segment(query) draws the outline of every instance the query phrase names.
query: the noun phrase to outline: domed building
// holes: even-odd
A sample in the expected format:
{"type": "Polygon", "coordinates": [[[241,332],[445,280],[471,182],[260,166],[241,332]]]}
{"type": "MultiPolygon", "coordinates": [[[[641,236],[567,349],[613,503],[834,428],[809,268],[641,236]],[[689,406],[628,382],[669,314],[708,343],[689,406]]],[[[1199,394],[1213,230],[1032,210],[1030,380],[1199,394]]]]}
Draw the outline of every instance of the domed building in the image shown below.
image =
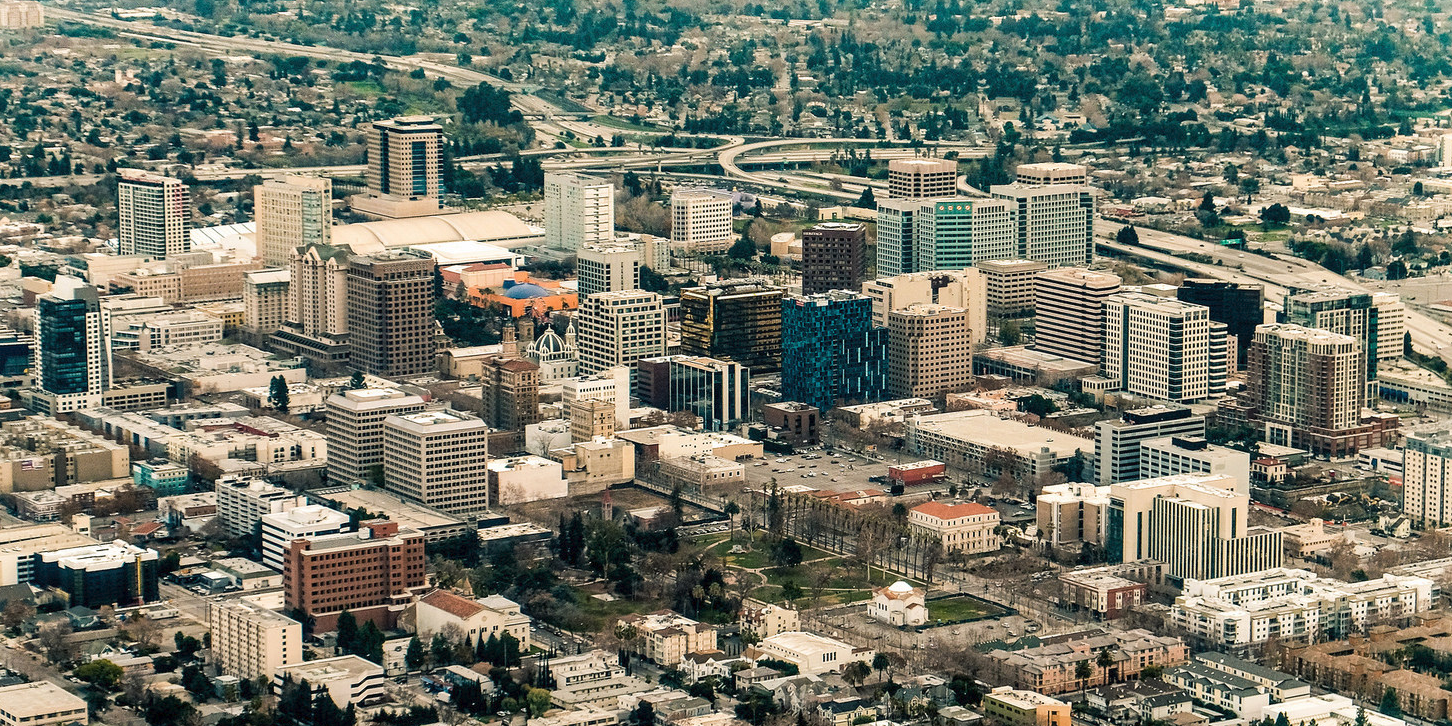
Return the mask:
{"type": "Polygon", "coordinates": [[[875,589],[872,602],[868,611],[871,617],[888,624],[898,626],[917,626],[926,624],[928,617],[924,590],[916,587],[905,581],[900,580],[885,587],[875,589]]]}
{"type": "MultiPolygon", "coordinates": [[[[572,320],[563,338],[550,327],[546,327],[545,332],[529,345],[524,354],[524,358],[536,364],[540,371],[540,383],[549,383],[578,376],[578,358],[575,327],[572,320]]],[[[521,286],[516,285],[511,291],[521,286]]]]}

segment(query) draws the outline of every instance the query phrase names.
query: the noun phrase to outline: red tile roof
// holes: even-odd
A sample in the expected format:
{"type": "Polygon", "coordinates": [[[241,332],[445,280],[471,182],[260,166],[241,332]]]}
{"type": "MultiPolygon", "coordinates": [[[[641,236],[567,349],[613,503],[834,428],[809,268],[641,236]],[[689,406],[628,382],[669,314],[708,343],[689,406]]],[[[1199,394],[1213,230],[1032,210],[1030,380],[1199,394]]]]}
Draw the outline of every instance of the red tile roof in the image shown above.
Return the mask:
{"type": "Polygon", "coordinates": [[[432,592],[419,599],[424,603],[462,619],[466,619],[475,615],[484,610],[484,606],[473,600],[460,596],[448,591],[439,589],[432,592]]]}
{"type": "Polygon", "coordinates": [[[996,510],[981,504],[970,502],[955,504],[950,504],[934,501],[915,506],[911,511],[946,520],[978,515],[995,514],[996,510]]]}

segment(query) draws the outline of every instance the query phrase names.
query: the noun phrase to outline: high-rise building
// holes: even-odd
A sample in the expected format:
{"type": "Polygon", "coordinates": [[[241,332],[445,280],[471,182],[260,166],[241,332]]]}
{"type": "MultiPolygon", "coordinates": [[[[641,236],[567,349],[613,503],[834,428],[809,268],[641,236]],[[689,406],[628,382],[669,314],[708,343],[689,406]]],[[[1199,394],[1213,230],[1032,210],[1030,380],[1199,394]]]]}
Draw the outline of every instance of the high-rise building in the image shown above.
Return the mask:
{"type": "Polygon", "coordinates": [[[36,300],[37,384],[39,390],[34,402],[43,413],[56,414],[100,406],[112,379],[111,350],[107,336],[110,314],[101,305],[97,290],[74,277],[59,276],[50,291],[36,300]]]}
{"type": "Polygon", "coordinates": [[[427,410],[391,416],[383,421],[384,448],[383,457],[385,488],[405,499],[452,513],[471,514],[488,509],[488,479],[485,464],[488,458],[489,427],[482,420],[457,411],[427,410]]]}
{"type": "Polygon", "coordinates": [[[276,571],[281,572],[287,549],[294,539],[344,532],[349,527],[350,515],[319,505],[303,505],[284,512],[263,515],[259,520],[260,525],[262,564],[276,571]]]}
{"type": "Polygon", "coordinates": [[[887,393],[887,329],[875,324],[871,298],[842,290],[806,297],[788,296],[782,302],[782,360],[781,381],[783,400],[806,403],[820,411],[828,411],[840,402],[859,403],[881,400],[887,393]]]}
{"type": "Polygon", "coordinates": [[[568,412],[579,402],[590,400],[600,400],[608,402],[612,406],[615,425],[620,430],[629,429],[631,417],[630,397],[631,393],[631,379],[630,368],[622,366],[604,370],[563,382],[561,389],[561,405],[568,412]]]}
{"type": "Polygon", "coordinates": [[[1406,314],[1405,304],[1401,300],[1399,294],[1386,292],[1373,292],[1373,313],[1376,319],[1377,342],[1375,347],[1378,363],[1401,360],[1405,354],[1404,337],[1407,331],[1405,318],[1406,314]]]}
{"type": "Polygon", "coordinates": [[[1225,393],[1225,325],[1210,321],[1208,308],[1167,298],[1136,292],[1125,292],[1104,299],[1104,350],[1101,369],[1103,378],[1117,382],[1117,390],[1162,401],[1185,402],[1202,400],[1225,393]],[[1217,365],[1212,366],[1212,348],[1221,357],[1217,365]]]}
{"type": "Polygon", "coordinates": [[[596,438],[613,436],[616,429],[615,410],[613,403],[599,399],[586,399],[572,403],[569,407],[570,435],[573,442],[591,441],[596,438]]]}
{"type": "Polygon", "coordinates": [[[986,260],[974,264],[982,273],[984,282],[987,317],[996,320],[1014,319],[1032,316],[1035,309],[1034,293],[1036,276],[1047,269],[1047,264],[1041,261],[1021,260],[986,260]]]}
{"type": "Polygon", "coordinates": [[[291,491],[272,484],[264,479],[225,476],[214,481],[217,506],[217,517],[227,535],[236,538],[252,537],[263,515],[288,511],[293,507],[305,505],[306,498],[291,491]]]}
{"type": "Polygon", "coordinates": [[[1120,419],[1098,421],[1096,425],[1094,462],[1098,483],[1102,486],[1144,478],[1141,473],[1141,446],[1143,442],[1164,437],[1203,437],[1206,432],[1205,416],[1195,414],[1188,408],[1176,406],[1157,406],[1123,412],[1120,419]]]}
{"type": "Polygon", "coordinates": [[[1034,348],[1039,351],[1076,360],[1097,363],[1101,361],[1104,337],[1104,301],[1120,291],[1121,279],[1116,275],[1075,268],[1065,268],[1040,273],[1035,280],[1035,296],[1036,319],[1034,348]]]}
{"type": "Polygon", "coordinates": [[[1087,167],[1077,164],[1058,162],[1023,163],[1016,167],[1016,183],[1035,185],[1062,184],[1072,184],[1085,185],[1089,183],[1087,167]]]}
{"type": "Polygon", "coordinates": [[[579,374],[588,374],[618,366],[632,366],[638,359],[660,356],[666,354],[666,314],[660,295],[636,289],[593,294],[583,299],[576,317],[579,374]]]}
{"type": "Polygon", "coordinates": [[[974,267],[958,271],[929,271],[877,278],[863,283],[860,290],[871,300],[873,326],[883,327],[887,326],[887,315],[890,311],[921,303],[931,303],[963,308],[967,311],[971,341],[976,344],[985,340],[988,325],[986,284],[982,272],[974,267]]]}
{"type": "Polygon", "coordinates": [[[208,601],[208,623],[212,637],[210,649],[212,660],[224,674],[244,680],[254,681],[259,678],[271,680],[277,668],[301,662],[304,656],[300,623],[279,613],[240,599],[208,601]]]}
{"type": "Polygon", "coordinates": [[[1405,439],[1403,465],[1403,513],[1418,526],[1427,529],[1441,528],[1452,524],[1452,435],[1445,431],[1409,433],[1405,439]]]}
{"type": "Polygon", "coordinates": [[[672,216],[671,241],[685,244],[689,251],[705,254],[725,252],[733,243],[735,238],[732,225],[733,200],[729,193],[710,190],[680,188],[673,192],[671,198],[671,212],[672,216]]]}
{"type": "Polygon", "coordinates": [[[803,232],[802,245],[803,294],[810,295],[836,290],[856,290],[865,278],[867,269],[866,248],[866,225],[858,223],[823,222],[803,232]]]}
{"type": "Polygon", "coordinates": [[[359,486],[379,483],[382,475],[383,453],[383,421],[390,416],[421,411],[426,404],[422,397],[391,388],[373,388],[342,391],[326,399],[327,470],[329,482],[359,486]]]}
{"type": "Polygon", "coordinates": [[[1404,332],[1404,308],[1396,294],[1386,294],[1380,301],[1370,293],[1355,291],[1332,287],[1322,287],[1313,289],[1291,289],[1285,297],[1280,322],[1349,335],[1359,340],[1366,358],[1368,380],[1376,380],[1377,363],[1384,358],[1396,359],[1402,356],[1402,336],[1404,332]],[[1389,355],[1383,356],[1379,345],[1389,338],[1394,341],[1389,355]],[[1391,328],[1385,336],[1381,330],[1384,309],[1387,313],[1385,322],[1391,328]]]}
{"type": "Polygon", "coordinates": [[[1232,477],[1221,475],[1184,474],[1156,479],[1144,479],[1114,484],[1110,490],[1110,503],[1106,533],[1106,553],[1110,562],[1133,562],[1148,558],[1164,562],[1166,575],[1177,580],[1215,578],[1254,572],[1281,566],[1282,554],[1281,532],[1252,528],[1249,524],[1250,497],[1232,477]]]}
{"type": "Polygon", "coordinates": [[[1156,478],[1181,474],[1200,474],[1229,476],[1236,481],[1238,490],[1248,491],[1250,476],[1250,453],[1208,443],[1205,438],[1197,436],[1171,436],[1145,440],[1140,443],[1140,478],[1156,478]]]}
{"type": "Polygon", "coordinates": [[[640,289],[641,250],[638,245],[622,242],[588,242],[579,247],[576,258],[578,297],[582,300],[595,293],[640,289]]]}
{"type": "Polygon", "coordinates": [[[893,398],[932,398],[943,393],[966,389],[972,382],[972,353],[966,309],[934,304],[916,304],[888,313],[888,389],[893,398]]]}
{"type": "Polygon", "coordinates": [[[957,160],[946,159],[914,158],[889,160],[888,167],[889,197],[895,199],[922,199],[954,196],[957,192],[957,160]]]}
{"type": "Polygon", "coordinates": [[[1089,265],[1094,255],[1093,226],[1095,211],[1095,198],[1091,188],[1081,184],[1016,184],[994,185],[989,189],[994,198],[1008,203],[1016,227],[1015,252],[999,256],[998,259],[1026,259],[1045,262],[1052,268],[1089,265]]]}
{"type": "Polygon", "coordinates": [[[1226,324],[1228,334],[1235,338],[1237,367],[1243,366],[1244,356],[1252,341],[1256,327],[1266,322],[1263,301],[1264,288],[1262,284],[1237,283],[1205,278],[1187,278],[1175,292],[1179,300],[1208,307],[1211,320],[1226,324]]]}
{"type": "Polygon", "coordinates": [[[244,326],[255,335],[269,335],[275,332],[287,321],[291,299],[291,272],[285,269],[264,269],[245,273],[243,285],[244,326]]]}
{"type": "Polygon", "coordinates": [[[273,267],[289,265],[295,248],[315,244],[329,244],[331,240],[332,214],[332,182],[329,178],[289,175],[279,179],[269,179],[254,187],[254,203],[256,226],[256,250],[264,264],[273,267]]]}
{"type": "Polygon", "coordinates": [[[402,528],[395,522],[377,520],[364,523],[358,532],[318,536],[292,542],[284,563],[283,576],[285,609],[309,620],[313,634],[335,630],[338,616],[345,611],[350,611],[360,623],[371,622],[385,630],[395,627],[399,615],[412,603],[412,591],[427,584],[424,533],[402,528]]]}
{"type": "Polygon", "coordinates": [[[1248,399],[1257,412],[1264,440],[1270,443],[1309,449],[1319,455],[1341,458],[1363,447],[1381,445],[1380,438],[1362,434],[1360,412],[1365,400],[1367,367],[1365,350],[1360,339],[1349,335],[1295,325],[1278,323],[1258,326],[1248,357],[1248,399]]]}
{"type": "Polygon", "coordinates": [[[441,192],[443,135],[443,127],[428,116],[406,116],[372,122],[367,129],[368,157],[367,175],[368,193],[353,196],[349,202],[354,210],[372,216],[390,218],[421,216],[438,213],[441,192]]]}
{"type": "Polygon", "coordinates": [[[310,245],[294,249],[290,263],[288,308],[285,321],[272,338],[273,345],[280,351],[305,358],[320,366],[341,366],[348,361],[348,260],[353,255],[349,246],[310,245]]]}
{"type": "Polygon", "coordinates": [[[121,255],[142,255],[158,259],[190,251],[190,196],[188,187],[181,180],[122,167],[117,186],[119,222],[118,231],[118,244],[121,255]]]}
{"type": "Polygon", "coordinates": [[[1020,257],[1016,243],[1014,208],[1009,202],[999,199],[952,197],[921,201],[913,217],[915,267],[917,271],[952,270],[972,267],[978,261],[996,259],[1012,259],[1020,257]]]}
{"type": "Polygon", "coordinates": [[[347,279],[347,325],[351,365],[357,370],[385,377],[415,375],[433,370],[435,366],[433,291],[434,260],[428,253],[414,250],[391,250],[368,256],[353,257],[348,260],[347,279]]]}
{"type": "Polygon", "coordinates": [[[566,250],[579,250],[588,244],[611,243],[614,239],[614,186],[611,180],[576,174],[551,172],[545,175],[544,188],[546,244],[552,248],[566,250]]]}
{"type": "Polygon", "coordinates": [[[483,361],[481,382],[482,416],[491,428],[504,431],[524,431],[526,426],[540,421],[539,405],[540,367],[530,361],[515,357],[497,356],[483,361]]]}
{"type": "Polygon", "coordinates": [[[914,244],[914,216],[921,202],[916,199],[890,199],[879,201],[877,212],[876,270],[879,275],[899,275],[918,271],[914,244]]]}
{"type": "Polygon", "coordinates": [[[672,356],[669,362],[669,412],[688,411],[701,418],[703,429],[711,431],[726,430],[747,420],[749,416],[748,393],[750,371],[736,362],[689,356],[672,356]]]}
{"type": "Polygon", "coordinates": [[[734,361],[750,369],[753,374],[771,373],[780,370],[782,341],[781,302],[783,291],[764,278],[743,278],[717,282],[681,290],[682,324],[682,352],[686,354],[734,361]]]}

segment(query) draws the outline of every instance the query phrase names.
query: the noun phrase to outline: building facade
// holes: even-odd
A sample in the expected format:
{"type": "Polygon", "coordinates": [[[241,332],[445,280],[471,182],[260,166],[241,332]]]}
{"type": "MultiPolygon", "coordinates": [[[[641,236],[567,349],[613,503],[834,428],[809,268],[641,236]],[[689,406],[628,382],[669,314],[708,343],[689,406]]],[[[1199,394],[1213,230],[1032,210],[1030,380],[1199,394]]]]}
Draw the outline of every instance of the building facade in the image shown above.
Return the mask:
{"type": "Polygon", "coordinates": [[[681,349],[686,354],[734,361],[749,368],[753,375],[780,371],[782,339],[782,304],[783,290],[774,286],[765,278],[747,278],[721,281],[700,287],[686,288],[681,290],[681,349]]]}
{"type": "Polygon", "coordinates": [[[291,272],[285,269],[266,269],[246,272],[243,283],[244,328],[259,336],[272,335],[288,320],[290,302],[291,272]]]}
{"type": "Polygon", "coordinates": [[[922,199],[954,196],[957,192],[957,160],[946,159],[914,158],[888,160],[888,171],[889,197],[893,199],[922,199]]]}
{"type": "Polygon", "coordinates": [[[1001,546],[1001,538],[995,531],[1000,523],[1000,515],[996,510],[976,502],[946,503],[933,501],[913,507],[908,514],[908,526],[939,538],[945,550],[971,555],[997,551],[1001,546]]]}
{"type": "Polygon", "coordinates": [[[1403,471],[1403,513],[1421,528],[1439,528],[1452,524],[1452,435],[1445,431],[1409,433],[1404,443],[1403,471]]]}
{"type": "Polygon", "coordinates": [[[871,300],[864,295],[840,291],[806,297],[788,296],[782,300],[782,393],[785,400],[805,403],[820,411],[828,410],[842,402],[859,403],[880,400],[886,396],[888,372],[888,332],[873,322],[871,300]]]}
{"type": "Polygon", "coordinates": [[[670,204],[672,219],[671,242],[683,244],[689,251],[701,254],[716,254],[725,252],[735,240],[732,225],[733,200],[729,193],[711,190],[682,188],[672,192],[670,204]]]}
{"type": "Polygon", "coordinates": [[[383,422],[387,417],[415,412],[424,408],[425,402],[421,397],[395,389],[380,389],[374,388],[343,391],[331,396],[325,401],[328,454],[327,470],[329,481],[354,485],[377,484],[383,461],[383,422]]]}
{"type": "Polygon", "coordinates": [[[584,299],[576,316],[578,372],[583,375],[619,366],[630,366],[640,359],[666,355],[666,312],[660,295],[640,290],[595,293],[584,299]]]}
{"type": "Polygon", "coordinates": [[[1245,354],[1252,342],[1256,327],[1266,322],[1264,308],[1264,286],[1260,284],[1239,283],[1203,278],[1187,278],[1175,292],[1179,300],[1208,308],[1210,320],[1226,324],[1228,336],[1233,336],[1236,342],[1237,367],[1242,367],[1245,354]]]}
{"type": "Polygon", "coordinates": [[[1003,200],[960,197],[922,200],[913,215],[915,271],[966,269],[983,260],[1017,258],[1015,241],[1014,214],[1011,204],[1003,200]]]}
{"type": "Polygon", "coordinates": [[[803,232],[802,247],[803,295],[811,295],[836,290],[856,290],[865,278],[867,270],[866,247],[866,225],[858,223],[836,222],[823,222],[803,232]]]}
{"type": "Polygon", "coordinates": [[[900,275],[918,271],[914,243],[914,216],[919,206],[919,199],[907,199],[879,200],[877,212],[876,270],[879,275],[900,275]]]}
{"type": "Polygon", "coordinates": [[[101,306],[98,291],[75,277],[63,276],[57,278],[50,292],[36,300],[36,380],[39,388],[45,395],[41,397],[52,415],[101,405],[103,396],[111,383],[111,349],[107,334],[109,327],[109,313],[101,306]]]}
{"type": "Polygon", "coordinates": [[[1101,365],[1101,376],[1115,382],[1118,390],[1152,399],[1174,402],[1187,402],[1222,396],[1226,390],[1225,325],[1210,321],[1208,308],[1150,294],[1131,292],[1110,296],[1104,300],[1104,349],[1101,365]],[[1212,350],[1220,358],[1212,363],[1212,350]]]}
{"type": "Polygon", "coordinates": [[[1255,409],[1264,440],[1270,443],[1309,449],[1318,454],[1339,458],[1366,446],[1380,446],[1381,439],[1361,432],[1361,409],[1365,401],[1367,363],[1362,341],[1350,335],[1286,324],[1268,324],[1258,327],[1248,357],[1248,401],[1255,409]]]}
{"type": "Polygon", "coordinates": [[[1094,258],[1093,223],[1095,212],[1095,198],[1090,186],[1079,184],[1016,184],[994,185],[989,189],[992,196],[1008,203],[1013,214],[1016,252],[1005,257],[1046,262],[1051,268],[1087,266],[1094,258]]]}
{"type": "Polygon", "coordinates": [[[1118,276],[1076,268],[1066,268],[1040,273],[1035,280],[1035,302],[1036,318],[1034,348],[1039,351],[1075,360],[1097,363],[1101,362],[1104,343],[1104,303],[1110,297],[1120,292],[1121,280],[1118,276]]]}
{"type": "Polygon", "coordinates": [[[332,182],[329,178],[289,175],[279,179],[269,179],[254,187],[254,203],[256,226],[256,250],[263,263],[270,267],[288,266],[296,248],[314,244],[328,245],[331,241],[332,213],[332,182]]]}
{"type": "Polygon", "coordinates": [[[208,602],[208,623],[212,637],[210,650],[213,662],[224,674],[247,680],[262,678],[270,680],[278,668],[303,661],[302,628],[300,623],[279,613],[242,600],[213,600],[208,602]]]}
{"type": "Polygon", "coordinates": [[[315,537],[292,542],[284,564],[283,576],[285,605],[289,612],[295,611],[312,620],[312,633],[329,632],[336,628],[337,616],[349,610],[359,622],[372,622],[382,629],[391,629],[412,598],[411,592],[425,586],[427,581],[423,534],[401,528],[394,522],[374,521],[364,523],[358,532],[315,537]]]}
{"type": "Polygon", "coordinates": [[[930,304],[917,304],[888,313],[888,394],[896,398],[929,398],[948,392],[966,389],[972,382],[972,351],[966,309],[930,304]]]}
{"type": "Polygon", "coordinates": [[[127,168],[119,169],[120,178],[117,183],[117,203],[119,216],[118,241],[121,255],[141,255],[157,259],[188,252],[191,245],[189,229],[191,214],[189,189],[181,180],[127,168]]]}
{"type": "Polygon", "coordinates": [[[349,258],[347,272],[347,325],[351,364],[356,370],[386,377],[416,375],[435,369],[435,319],[433,309],[433,281],[435,262],[427,253],[409,250],[394,250],[374,255],[349,258]]]}
{"type": "MultiPolygon", "coordinates": [[[[544,187],[546,244],[552,248],[564,250],[582,250],[587,244],[608,243],[614,240],[614,186],[610,180],[576,174],[551,172],[545,175],[544,187]]],[[[631,285],[628,289],[634,289],[639,285],[631,285]]]]}
{"type": "Polygon", "coordinates": [[[635,290],[640,289],[640,269],[642,265],[642,256],[638,244],[607,242],[587,242],[576,249],[576,269],[579,300],[596,293],[635,290]]]}
{"type": "Polygon", "coordinates": [[[1035,309],[1034,289],[1037,274],[1048,269],[1047,262],[1029,260],[986,260],[974,264],[982,272],[985,290],[986,312],[989,317],[998,320],[1022,318],[1032,316],[1035,309]]]}
{"type": "Polygon", "coordinates": [[[476,513],[488,509],[488,481],[487,470],[489,427],[481,420],[459,412],[438,410],[392,415],[383,421],[383,460],[385,488],[405,499],[452,513],[463,514],[476,513]]]}

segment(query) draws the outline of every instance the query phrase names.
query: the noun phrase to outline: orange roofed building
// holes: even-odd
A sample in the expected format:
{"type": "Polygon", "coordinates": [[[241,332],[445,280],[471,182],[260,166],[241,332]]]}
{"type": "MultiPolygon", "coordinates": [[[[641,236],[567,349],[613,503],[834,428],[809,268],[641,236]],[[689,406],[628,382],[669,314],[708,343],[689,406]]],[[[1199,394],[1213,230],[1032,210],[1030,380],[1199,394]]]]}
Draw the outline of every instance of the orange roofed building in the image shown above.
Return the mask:
{"type": "Polygon", "coordinates": [[[472,305],[479,307],[495,304],[509,308],[512,317],[518,318],[531,313],[539,316],[551,311],[572,310],[578,308],[578,294],[574,289],[565,287],[561,281],[531,278],[527,271],[516,271],[506,278],[499,287],[467,287],[468,302],[472,305]]]}
{"type": "Polygon", "coordinates": [[[1001,545],[1001,538],[995,531],[1000,523],[1000,514],[991,508],[974,502],[954,503],[932,501],[916,506],[909,511],[908,522],[912,528],[938,536],[945,550],[961,552],[965,554],[977,554],[997,551],[1001,545]]]}

